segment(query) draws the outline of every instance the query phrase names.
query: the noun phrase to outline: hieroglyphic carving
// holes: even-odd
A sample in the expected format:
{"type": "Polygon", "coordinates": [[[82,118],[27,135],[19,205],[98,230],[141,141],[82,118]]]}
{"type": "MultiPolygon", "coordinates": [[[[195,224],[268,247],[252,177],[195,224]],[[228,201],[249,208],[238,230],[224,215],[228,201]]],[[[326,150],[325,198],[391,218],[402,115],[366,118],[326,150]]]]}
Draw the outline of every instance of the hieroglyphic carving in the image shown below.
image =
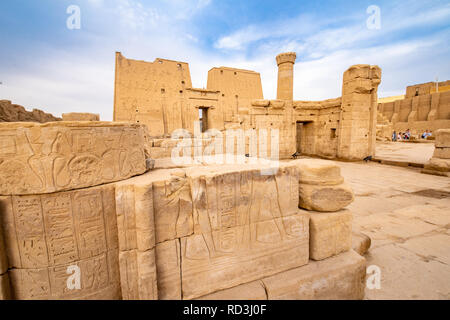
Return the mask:
{"type": "Polygon", "coordinates": [[[98,298],[120,298],[117,228],[114,197],[114,184],[105,186],[45,195],[0,197],[1,224],[3,225],[5,236],[6,252],[9,262],[12,294],[14,299],[78,299],[88,296],[93,299],[98,298]],[[70,274],[67,273],[68,267],[73,265],[79,266],[81,274],[81,290],[71,290],[66,286],[70,274]],[[106,294],[105,288],[110,288],[106,294]],[[100,297],[95,294],[101,292],[100,297]]]}
{"type": "Polygon", "coordinates": [[[155,235],[152,182],[151,179],[146,179],[141,176],[134,179],[127,180],[116,185],[116,208],[119,245],[119,258],[122,298],[126,300],[156,300],[158,296],[155,255],[155,235]]]}
{"type": "Polygon", "coordinates": [[[180,243],[180,239],[172,240],[156,244],[156,263],[158,279],[158,298],[161,300],[180,300],[182,296],[181,289],[181,264],[180,243]]]}
{"type": "Polygon", "coordinates": [[[187,175],[190,180],[192,197],[194,204],[194,235],[181,239],[182,271],[182,289],[183,299],[195,298],[221,289],[228,288],[272,274],[306,264],[309,257],[309,214],[299,213],[297,205],[298,175],[295,166],[282,165],[277,174],[270,176],[261,175],[260,169],[236,170],[223,168],[216,173],[210,169],[187,169],[187,175]]]}
{"type": "Polygon", "coordinates": [[[58,122],[43,125],[28,123],[5,123],[0,125],[0,143],[2,147],[0,153],[0,195],[11,195],[40,194],[93,186],[128,178],[146,171],[144,147],[145,136],[144,128],[138,125],[121,123],[91,122],[58,122]]]}
{"type": "Polygon", "coordinates": [[[349,250],[352,248],[352,213],[348,210],[342,210],[337,212],[325,213],[312,212],[310,218],[310,258],[313,260],[323,260],[349,250]]]}

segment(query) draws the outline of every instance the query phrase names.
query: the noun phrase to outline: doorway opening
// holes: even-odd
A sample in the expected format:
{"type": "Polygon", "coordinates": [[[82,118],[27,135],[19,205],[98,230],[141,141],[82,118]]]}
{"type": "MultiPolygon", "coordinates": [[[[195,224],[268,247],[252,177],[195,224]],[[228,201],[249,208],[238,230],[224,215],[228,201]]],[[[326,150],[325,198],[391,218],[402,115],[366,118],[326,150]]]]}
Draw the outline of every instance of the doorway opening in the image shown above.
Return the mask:
{"type": "Polygon", "coordinates": [[[314,122],[310,121],[297,121],[296,126],[296,155],[310,155],[315,154],[315,139],[314,122]]]}
{"type": "Polygon", "coordinates": [[[200,107],[199,109],[199,113],[200,129],[202,133],[206,132],[208,129],[208,108],[204,107],[200,107]]]}

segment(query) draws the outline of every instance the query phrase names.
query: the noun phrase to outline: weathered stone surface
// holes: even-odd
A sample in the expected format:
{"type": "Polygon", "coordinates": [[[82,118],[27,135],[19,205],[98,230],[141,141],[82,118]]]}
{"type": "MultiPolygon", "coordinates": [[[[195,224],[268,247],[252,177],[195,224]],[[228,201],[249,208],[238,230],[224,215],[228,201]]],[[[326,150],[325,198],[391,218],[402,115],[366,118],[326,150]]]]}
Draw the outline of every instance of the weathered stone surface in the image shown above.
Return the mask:
{"type": "Polygon", "coordinates": [[[5,274],[0,275],[0,300],[10,300],[11,298],[10,283],[9,279],[9,275],[7,273],[5,274]]]}
{"type": "MultiPolygon", "coordinates": [[[[1,218],[0,220],[0,275],[1,275],[7,272],[8,268],[9,268],[8,263],[5,246],[3,232],[3,228],[1,222],[1,218]]],[[[1,200],[1,196],[0,199],[0,214],[2,214],[1,200]]]]}
{"type": "Polygon", "coordinates": [[[43,123],[55,121],[60,121],[62,118],[54,117],[52,114],[46,113],[38,109],[34,109],[30,112],[31,111],[26,111],[24,107],[19,105],[13,104],[8,100],[0,100],[0,122],[36,122],[43,123]]]}
{"type": "Polygon", "coordinates": [[[304,209],[325,212],[333,212],[338,211],[352,203],[354,199],[353,191],[346,183],[333,186],[321,186],[302,184],[299,185],[299,206],[304,209]]]}
{"type": "Polygon", "coordinates": [[[343,252],[348,251],[352,248],[352,213],[348,210],[341,210],[343,211],[328,213],[321,213],[311,212],[310,219],[310,258],[317,261],[325,259],[339,254],[343,252]]]}
{"type": "Polygon", "coordinates": [[[308,263],[309,253],[309,214],[299,213],[297,206],[298,192],[297,194],[298,176],[295,166],[283,163],[275,175],[261,175],[261,166],[244,165],[237,170],[234,166],[187,168],[185,173],[190,180],[194,209],[194,235],[181,239],[182,283],[183,299],[193,299],[223,289],[228,288],[308,263]]]}
{"type": "Polygon", "coordinates": [[[153,147],[149,149],[149,151],[150,157],[153,159],[157,159],[170,158],[172,149],[159,147],[153,147]]]}
{"type": "Polygon", "coordinates": [[[123,251],[119,253],[120,274],[120,278],[122,297],[125,300],[157,300],[158,298],[157,277],[155,259],[155,249],[151,249],[143,252],[137,250],[123,251]]]}
{"type": "Polygon", "coordinates": [[[310,300],[356,300],[364,298],[366,266],[366,260],[353,251],[350,251],[322,261],[312,261],[307,265],[287,271],[259,280],[237,286],[232,288],[219,291],[199,298],[199,300],[310,300]]]}
{"type": "Polygon", "coordinates": [[[155,215],[156,237],[156,242],[158,243],[187,236],[193,233],[193,206],[188,182],[182,170],[162,170],[159,177],[153,177],[154,209],[155,215]]]}
{"type": "Polygon", "coordinates": [[[147,183],[145,180],[139,182],[135,180],[133,184],[127,181],[116,184],[115,197],[119,245],[120,251],[127,251],[136,249],[141,252],[153,249],[155,245],[155,230],[153,206],[153,193],[151,181],[147,183]]]}
{"type": "Polygon", "coordinates": [[[293,161],[297,166],[299,173],[299,181],[301,184],[320,185],[337,185],[342,183],[345,181],[341,175],[340,167],[333,162],[317,159],[300,159],[293,161]]]}
{"type": "Polygon", "coordinates": [[[236,226],[242,226],[254,223],[293,215],[298,213],[298,173],[294,164],[288,163],[281,163],[275,174],[269,170],[270,165],[246,164],[238,168],[234,165],[191,167],[185,169],[189,181],[194,207],[194,233],[199,234],[236,226]]]}
{"type": "Polygon", "coordinates": [[[422,172],[424,173],[445,176],[450,176],[450,129],[440,129],[435,132],[436,141],[435,144],[436,148],[433,156],[428,163],[426,163],[422,172]]]}
{"type": "Polygon", "coordinates": [[[254,99],[256,100],[252,100],[251,104],[253,105],[251,106],[260,107],[268,107],[270,103],[270,100],[258,99],[254,99]]]}
{"type": "Polygon", "coordinates": [[[269,300],[356,300],[364,298],[366,270],[366,260],[354,251],[350,251],[322,261],[312,262],[305,266],[277,274],[262,280],[266,289],[269,300]]]}
{"type": "Polygon", "coordinates": [[[247,283],[228,289],[223,290],[201,297],[195,300],[267,300],[267,295],[262,281],[252,281],[254,282],[247,283]]]}
{"type": "Polygon", "coordinates": [[[156,255],[158,282],[158,296],[160,300],[181,300],[182,296],[181,289],[181,259],[180,240],[178,239],[156,244],[156,255]]]}
{"type": "Polygon", "coordinates": [[[94,299],[99,295],[104,296],[104,289],[111,287],[107,294],[110,298],[119,299],[120,295],[118,252],[118,242],[113,184],[104,186],[49,194],[25,196],[10,196],[0,197],[1,219],[9,264],[12,294],[14,299],[74,299],[88,296],[94,299]],[[68,277],[67,268],[74,265],[79,266],[81,273],[81,290],[68,290],[66,283],[68,277]]]}
{"type": "Polygon", "coordinates": [[[276,59],[278,67],[278,78],[277,95],[277,99],[292,101],[293,99],[293,78],[294,74],[293,70],[296,58],[296,52],[285,52],[277,55],[276,59]]]}
{"type": "Polygon", "coordinates": [[[423,167],[426,169],[442,172],[450,172],[450,159],[433,158],[423,167]]]}
{"type": "Polygon", "coordinates": [[[115,193],[119,246],[120,252],[119,256],[122,294],[123,299],[128,300],[156,300],[158,296],[156,267],[155,258],[155,229],[153,203],[154,205],[152,182],[147,179],[134,178],[116,184],[115,193]]]}
{"type": "MultiPolygon", "coordinates": [[[[123,206],[118,204],[118,210],[123,213],[123,217],[128,218],[125,214],[129,211],[128,207],[137,205],[140,200],[133,195],[135,188],[139,187],[141,194],[146,197],[142,201],[147,204],[140,215],[140,219],[151,219],[143,223],[137,224],[131,220],[130,228],[134,230],[140,229],[153,230],[156,244],[162,242],[191,235],[193,232],[193,214],[192,203],[189,185],[185,172],[181,169],[163,169],[151,171],[143,175],[118,183],[116,189],[116,200],[119,204],[123,200],[123,206]],[[148,191],[148,195],[143,193],[148,191]]],[[[148,249],[153,246],[147,246],[148,249]]],[[[120,217],[118,221],[122,221],[120,217]]]]}
{"type": "Polygon", "coordinates": [[[13,298],[21,300],[66,299],[82,299],[89,295],[91,299],[97,299],[97,293],[102,298],[105,294],[104,289],[107,289],[107,293],[110,299],[120,299],[119,273],[117,257],[118,257],[118,250],[116,249],[98,256],[68,264],[45,268],[21,269],[13,269],[8,272],[11,279],[11,287],[13,298]],[[81,289],[76,289],[70,290],[67,285],[67,281],[70,275],[67,272],[68,268],[73,265],[80,267],[81,279],[81,289]]]}
{"type": "Polygon", "coordinates": [[[336,137],[337,147],[336,157],[351,160],[361,160],[367,157],[375,155],[377,112],[377,93],[378,87],[381,81],[381,69],[377,66],[361,64],[351,66],[344,74],[343,78],[342,95],[342,104],[339,122],[339,135],[336,137]]]}
{"type": "Polygon", "coordinates": [[[23,123],[0,123],[0,195],[17,195],[50,193],[65,190],[88,187],[125,179],[146,172],[146,165],[144,149],[144,131],[142,127],[137,125],[121,123],[91,122],[52,122],[45,124],[23,123]]]}
{"type": "Polygon", "coordinates": [[[280,109],[284,108],[285,104],[285,101],[283,100],[270,100],[270,105],[268,105],[272,108],[276,109],[280,109]]]}
{"type": "Polygon", "coordinates": [[[446,159],[450,159],[450,147],[446,148],[440,147],[436,147],[435,150],[433,157],[436,158],[446,159]]]}
{"type": "Polygon", "coordinates": [[[195,121],[201,121],[202,128],[222,130],[230,129],[255,130],[280,130],[279,156],[283,159],[290,159],[293,154],[316,155],[327,158],[340,158],[352,160],[362,160],[375,152],[374,148],[377,122],[377,88],[381,80],[381,69],[376,66],[364,65],[354,65],[345,73],[343,87],[343,97],[318,101],[293,102],[293,87],[296,52],[286,52],[277,56],[278,74],[277,100],[264,100],[263,95],[260,74],[254,71],[223,67],[216,67],[209,70],[208,74],[207,89],[192,88],[190,72],[188,63],[157,58],[154,62],[139,61],[125,58],[121,53],[116,53],[116,66],[114,112],[114,121],[129,121],[148,125],[150,136],[154,137],[152,158],[167,158],[171,147],[164,147],[158,139],[170,136],[175,129],[186,129],[191,135],[195,133],[195,121]],[[202,117],[198,116],[202,109],[202,117]]]}
{"type": "Polygon", "coordinates": [[[354,199],[353,193],[349,186],[343,183],[344,179],[341,175],[339,166],[332,162],[328,161],[313,159],[302,159],[291,162],[296,165],[299,173],[299,205],[301,208],[323,212],[331,212],[340,210],[350,204],[354,199]]]}
{"type": "Polygon", "coordinates": [[[450,129],[439,129],[434,133],[436,138],[435,145],[438,148],[450,148],[450,129]]]}
{"type": "Polygon", "coordinates": [[[354,251],[363,256],[369,251],[371,245],[371,241],[370,237],[362,233],[358,232],[353,232],[352,237],[352,247],[354,251]]]}
{"type": "Polygon", "coordinates": [[[99,114],[87,113],[63,113],[62,116],[63,121],[100,121],[100,117],[99,114]]]}
{"type": "Polygon", "coordinates": [[[292,216],[260,222],[244,226],[240,226],[212,232],[208,234],[196,235],[181,239],[182,263],[182,285],[183,299],[193,299],[217,291],[255,280],[259,278],[307,264],[309,257],[309,236],[308,232],[309,214],[298,214],[292,216]]]}

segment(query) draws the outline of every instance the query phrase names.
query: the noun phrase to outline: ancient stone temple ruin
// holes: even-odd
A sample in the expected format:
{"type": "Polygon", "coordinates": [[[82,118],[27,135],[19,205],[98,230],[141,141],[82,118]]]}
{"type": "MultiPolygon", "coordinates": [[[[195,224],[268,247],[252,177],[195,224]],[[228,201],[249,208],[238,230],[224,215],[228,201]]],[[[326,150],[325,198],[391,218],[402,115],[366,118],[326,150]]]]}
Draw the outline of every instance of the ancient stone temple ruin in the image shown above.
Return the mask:
{"type": "Polygon", "coordinates": [[[263,165],[196,166],[185,168],[147,170],[145,132],[141,125],[100,122],[55,122],[44,125],[11,123],[0,127],[0,139],[3,147],[0,157],[0,205],[2,234],[1,253],[1,297],[17,299],[196,299],[200,298],[253,299],[363,298],[364,293],[365,262],[363,258],[351,250],[351,228],[352,214],[344,208],[353,201],[353,192],[344,184],[338,166],[318,160],[295,160],[281,164],[274,174],[262,174],[263,165]],[[81,287],[77,290],[68,289],[68,271],[75,266],[80,269],[81,287]],[[320,281],[322,289],[315,288],[320,281]]]}
{"type": "Polygon", "coordinates": [[[450,81],[435,83],[431,82],[406,87],[406,93],[404,96],[382,99],[378,105],[379,116],[379,124],[390,125],[390,129],[386,132],[385,136],[391,137],[393,129],[397,132],[405,132],[409,129],[412,134],[419,136],[427,130],[434,132],[435,130],[450,128],[450,81]]]}
{"type": "MultiPolygon", "coordinates": [[[[157,59],[152,63],[127,59],[117,52],[116,62],[114,112],[114,121],[129,121],[147,125],[154,143],[150,152],[153,158],[171,157],[171,146],[163,143],[159,139],[170,137],[174,130],[182,128],[194,134],[194,121],[200,121],[202,133],[210,128],[221,131],[228,129],[239,129],[257,132],[262,129],[279,130],[279,158],[289,158],[294,154],[315,155],[327,158],[337,158],[351,160],[361,160],[370,155],[374,155],[377,114],[377,89],[381,79],[380,67],[367,65],[356,65],[351,67],[343,74],[342,97],[321,101],[293,101],[293,70],[296,59],[296,53],[282,53],[276,57],[278,68],[277,100],[264,100],[260,75],[253,71],[222,67],[213,68],[208,72],[207,89],[193,89],[188,63],[161,59],[157,59]]],[[[253,156],[258,156],[247,147],[246,152],[253,156]]]]}
{"type": "Polygon", "coordinates": [[[209,70],[207,90],[191,88],[188,64],[159,59],[152,63],[128,60],[117,54],[114,122],[101,122],[88,115],[72,115],[86,121],[61,121],[44,124],[30,123],[7,123],[0,126],[0,299],[360,299],[364,297],[366,269],[365,259],[352,249],[352,213],[346,208],[354,199],[354,194],[341,175],[340,168],[332,162],[315,159],[254,163],[252,153],[242,163],[213,165],[196,164],[157,168],[153,160],[174,146],[169,137],[172,131],[180,128],[195,133],[194,121],[200,119],[202,132],[209,128],[257,130],[273,127],[280,130],[280,152],[284,158],[296,152],[348,159],[361,159],[371,154],[375,138],[377,87],[380,82],[380,68],[367,65],[352,66],[345,72],[342,98],[318,102],[293,101],[293,68],[296,54],[288,53],[277,56],[279,68],[278,100],[263,100],[259,73],[222,67],[209,70]]]}

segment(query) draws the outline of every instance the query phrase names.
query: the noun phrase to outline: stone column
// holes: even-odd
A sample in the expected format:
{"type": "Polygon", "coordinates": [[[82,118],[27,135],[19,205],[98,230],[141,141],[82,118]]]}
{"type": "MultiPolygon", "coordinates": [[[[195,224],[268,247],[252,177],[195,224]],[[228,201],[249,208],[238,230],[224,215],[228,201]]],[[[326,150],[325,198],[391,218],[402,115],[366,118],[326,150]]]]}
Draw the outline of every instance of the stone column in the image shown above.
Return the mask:
{"type": "Polygon", "coordinates": [[[292,101],[293,99],[293,68],[295,63],[296,57],[296,53],[292,52],[282,53],[277,56],[276,59],[278,67],[278,78],[277,99],[281,100],[285,100],[292,101]]]}
{"type": "Polygon", "coordinates": [[[350,160],[361,160],[368,156],[374,156],[375,150],[376,123],[377,101],[377,89],[381,79],[381,70],[378,66],[362,65],[354,65],[344,73],[343,82],[342,106],[339,135],[338,156],[340,158],[350,160]]]}

